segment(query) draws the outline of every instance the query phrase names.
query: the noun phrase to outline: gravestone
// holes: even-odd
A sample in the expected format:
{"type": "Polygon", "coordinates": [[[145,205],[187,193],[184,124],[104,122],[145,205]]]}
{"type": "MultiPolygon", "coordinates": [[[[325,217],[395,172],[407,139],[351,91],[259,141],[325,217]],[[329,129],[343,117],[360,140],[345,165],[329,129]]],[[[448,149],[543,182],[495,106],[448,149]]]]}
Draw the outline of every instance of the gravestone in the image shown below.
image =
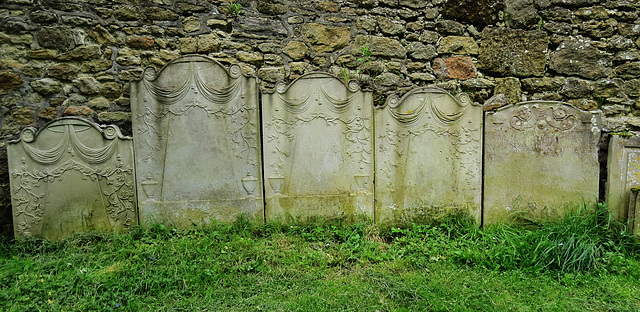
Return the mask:
{"type": "Polygon", "coordinates": [[[483,223],[493,223],[510,219],[515,214],[527,218],[540,218],[561,216],[568,210],[585,203],[598,201],[599,180],[598,143],[600,136],[600,112],[585,112],[564,103],[543,101],[531,101],[503,107],[485,114],[484,155],[484,197],[483,223]]]}
{"type": "Polygon", "coordinates": [[[360,91],[356,80],[346,84],[334,76],[323,73],[311,73],[298,78],[288,86],[279,82],[274,93],[263,95],[263,136],[266,209],[266,219],[303,218],[310,216],[345,216],[349,219],[358,214],[373,217],[374,200],[373,193],[373,140],[372,97],[370,92],[360,91]]]}
{"type": "Polygon", "coordinates": [[[83,120],[69,117],[53,121],[40,130],[30,127],[23,130],[18,138],[8,144],[8,152],[15,238],[36,237],[53,240],[63,239],[77,233],[89,231],[120,231],[138,223],[134,183],[133,154],[130,138],[124,137],[116,126],[107,126],[102,128],[93,123],[83,120]]]}
{"type": "Polygon", "coordinates": [[[640,236],[640,191],[640,187],[634,186],[629,189],[628,208],[627,214],[628,220],[628,231],[636,235],[636,236],[640,236]]]}
{"type": "MultiPolygon", "coordinates": [[[[609,145],[607,169],[608,167],[608,174],[606,186],[606,198],[609,209],[612,215],[622,221],[626,219],[630,201],[631,189],[635,187],[640,187],[640,137],[636,136],[623,137],[618,135],[613,135],[609,145]]],[[[635,219],[635,216],[628,215],[630,219],[635,219]]]]}
{"type": "Polygon", "coordinates": [[[400,99],[391,95],[384,107],[375,110],[376,150],[376,172],[375,179],[376,217],[382,224],[407,224],[413,222],[428,222],[438,217],[443,213],[468,212],[480,224],[481,213],[482,177],[482,126],[483,112],[481,106],[473,104],[466,94],[461,94],[455,97],[442,89],[430,87],[412,90],[400,99]]]}
{"type": "Polygon", "coordinates": [[[186,56],[170,62],[157,74],[151,67],[146,70],[143,79],[131,84],[132,115],[139,206],[141,223],[158,222],[178,227],[185,227],[195,224],[207,224],[215,220],[225,222],[232,221],[241,215],[251,218],[263,219],[262,181],[258,114],[258,90],[255,78],[245,76],[239,65],[232,65],[228,70],[214,60],[199,56],[186,56]]]}

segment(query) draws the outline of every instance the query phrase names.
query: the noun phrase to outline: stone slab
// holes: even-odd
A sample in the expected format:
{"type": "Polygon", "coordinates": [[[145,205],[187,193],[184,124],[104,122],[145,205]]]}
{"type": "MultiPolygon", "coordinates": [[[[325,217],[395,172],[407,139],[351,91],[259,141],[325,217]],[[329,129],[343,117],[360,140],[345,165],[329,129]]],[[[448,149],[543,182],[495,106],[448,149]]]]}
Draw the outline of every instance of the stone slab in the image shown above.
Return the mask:
{"type": "Polygon", "coordinates": [[[384,107],[375,110],[376,154],[375,194],[376,200],[376,217],[380,223],[388,225],[405,225],[414,222],[429,222],[441,214],[459,211],[467,212],[475,218],[479,225],[481,221],[482,181],[482,131],[483,111],[482,106],[474,104],[466,94],[462,93],[455,97],[443,89],[432,87],[413,89],[401,98],[391,96],[384,107]]]}
{"type": "Polygon", "coordinates": [[[636,236],[640,236],[640,222],[635,220],[640,220],[640,188],[636,187],[632,187],[629,191],[628,206],[628,210],[627,214],[628,220],[628,231],[636,235],[636,236]]]}
{"type": "Polygon", "coordinates": [[[178,227],[187,227],[193,224],[206,224],[216,221],[230,222],[241,215],[263,221],[263,211],[260,137],[260,128],[258,118],[258,88],[255,78],[245,76],[239,65],[232,65],[228,70],[216,61],[200,56],[187,56],[171,61],[158,74],[152,68],[146,69],[143,80],[132,82],[131,97],[134,140],[141,224],[159,222],[178,227]]]}
{"type": "Polygon", "coordinates": [[[283,220],[287,218],[306,218],[310,216],[322,216],[326,217],[343,216],[350,218],[359,214],[373,218],[374,201],[373,192],[373,118],[371,93],[360,91],[356,80],[346,84],[336,77],[325,73],[311,73],[300,77],[288,85],[278,82],[275,93],[263,94],[263,135],[266,208],[265,213],[267,220],[283,220]]]}
{"type": "Polygon", "coordinates": [[[608,170],[606,189],[606,200],[611,213],[615,217],[623,222],[627,217],[627,209],[629,206],[632,187],[640,187],[640,136],[635,136],[625,137],[617,135],[613,135],[610,141],[609,145],[607,166],[608,170]]]}
{"type": "Polygon", "coordinates": [[[588,112],[579,110],[565,103],[544,101],[531,101],[503,107],[491,112],[486,112],[484,133],[484,166],[483,223],[487,224],[502,221],[506,221],[518,216],[528,218],[549,218],[563,215],[566,211],[584,203],[598,201],[599,180],[598,143],[600,136],[600,125],[601,115],[599,111],[588,112]]]}
{"type": "Polygon", "coordinates": [[[69,237],[74,234],[90,231],[110,232],[123,230],[138,224],[138,212],[136,206],[136,199],[133,154],[131,138],[123,136],[117,126],[100,127],[92,122],[72,117],[67,117],[49,123],[39,130],[31,127],[23,129],[19,138],[8,144],[8,152],[15,238],[36,237],[52,240],[57,240],[69,237]]]}

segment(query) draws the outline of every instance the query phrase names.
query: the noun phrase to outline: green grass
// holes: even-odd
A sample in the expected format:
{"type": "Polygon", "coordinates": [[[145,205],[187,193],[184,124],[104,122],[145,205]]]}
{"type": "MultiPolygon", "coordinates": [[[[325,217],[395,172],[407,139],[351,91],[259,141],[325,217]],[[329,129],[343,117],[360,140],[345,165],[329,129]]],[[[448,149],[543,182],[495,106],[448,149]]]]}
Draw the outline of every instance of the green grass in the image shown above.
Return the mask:
{"type": "Polygon", "coordinates": [[[500,225],[477,229],[467,216],[452,216],[429,225],[413,225],[405,229],[391,228],[381,229],[366,221],[348,224],[338,220],[312,220],[304,224],[254,224],[241,220],[231,224],[215,224],[207,228],[172,229],[159,225],[137,229],[125,234],[85,234],[57,243],[38,240],[0,242],[0,311],[380,311],[640,311],[640,244],[625,232],[624,227],[611,220],[605,207],[598,205],[573,213],[561,221],[517,227],[500,225]]]}

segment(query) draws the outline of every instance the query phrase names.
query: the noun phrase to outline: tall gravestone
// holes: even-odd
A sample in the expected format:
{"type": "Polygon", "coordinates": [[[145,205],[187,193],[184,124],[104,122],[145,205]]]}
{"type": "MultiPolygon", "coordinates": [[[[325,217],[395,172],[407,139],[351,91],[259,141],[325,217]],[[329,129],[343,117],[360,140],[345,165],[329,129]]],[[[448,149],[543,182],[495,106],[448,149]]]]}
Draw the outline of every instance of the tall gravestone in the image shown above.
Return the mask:
{"type": "Polygon", "coordinates": [[[228,70],[214,60],[199,56],[186,56],[170,62],[158,74],[151,68],[147,69],[142,80],[131,83],[132,115],[141,223],[161,222],[181,227],[218,221],[233,221],[241,214],[251,218],[263,219],[262,183],[258,112],[258,90],[255,78],[245,76],[239,65],[232,65],[228,70]]]}
{"type": "Polygon", "coordinates": [[[607,203],[612,215],[620,220],[624,220],[628,217],[635,220],[635,215],[631,215],[627,216],[627,210],[630,206],[631,189],[635,187],[640,187],[640,137],[636,136],[623,137],[618,135],[613,135],[609,144],[608,159],[608,174],[606,186],[606,197],[607,203]]]}
{"type": "Polygon", "coordinates": [[[598,201],[599,179],[598,144],[600,136],[600,112],[585,112],[561,102],[532,101],[507,106],[485,114],[484,160],[484,200],[483,223],[491,223],[506,220],[514,213],[523,213],[523,217],[538,218],[561,216],[568,209],[584,203],[598,201]]]}
{"type": "Polygon", "coordinates": [[[138,223],[134,182],[133,153],[130,138],[124,137],[116,126],[109,126],[102,128],[93,123],[75,118],[63,118],[50,123],[37,132],[35,128],[27,128],[22,131],[19,138],[8,145],[8,152],[15,236],[19,238],[36,237],[54,240],[62,239],[77,233],[89,231],[120,231],[138,223]]]}
{"type": "Polygon", "coordinates": [[[263,95],[263,134],[266,209],[266,219],[279,219],[291,217],[324,216],[344,215],[348,217],[358,214],[373,217],[374,200],[373,193],[373,138],[372,97],[370,92],[360,91],[357,82],[353,81],[346,84],[334,76],[323,73],[313,73],[302,76],[287,86],[283,83],[277,84],[275,93],[263,95]]]}
{"type": "Polygon", "coordinates": [[[481,216],[482,174],[482,124],[483,114],[481,106],[474,105],[465,93],[455,97],[444,90],[437,88],[421,88],[412,90],[400,99],[391,95],[384,107],[375,110],[376,130],[376,169],[375,190],[377,219],[384,224],[397,224],[413,222],[426,221],[441,214],[459,210],[470,213],[479,224],[481,216]]]}

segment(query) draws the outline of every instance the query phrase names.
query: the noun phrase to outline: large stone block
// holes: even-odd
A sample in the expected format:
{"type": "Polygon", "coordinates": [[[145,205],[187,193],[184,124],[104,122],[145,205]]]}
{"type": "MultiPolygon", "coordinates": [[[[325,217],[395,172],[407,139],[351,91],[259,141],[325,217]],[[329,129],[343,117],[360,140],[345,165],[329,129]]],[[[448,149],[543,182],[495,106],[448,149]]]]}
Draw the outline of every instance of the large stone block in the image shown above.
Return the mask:
{"type": "Polygon", "coordinates": [[[539,23],[540,16],[539,16],[534,4],[535,0],[505,0],[505,23],[509,26],[514,28],[518,28],[529,29],[539,23]]]}
{"type": "Polygon", "coordinates": [[[463,79],[461,80],[472,78],[476,76],[476,69],[471,58],[469,57],[463,57],[455,56],[457,57],[442,58],[438,58],[434,60],[433,69],[436,76],[441,79],[463,79]]]}
{"type": "Polygon", "coordinates": [[[498,15],[504,5],[502,0],[458,0],[456,1],[447,1],[444,5],[442,13],[444,17],[450,19],[465,23],[470,23],[481,27],[498,22],[498,15]]]}
{"type": "Polygon", "coordinates": [[[187,227],[193,223],[206,224],[215,220],[229,222],[241,215],[262,220],[263,212],[261,161],[259,140],[260,132],[258,117],[258,90],[255,78],[245,76],[239,65],[234,65],[228,70],[214,60],[199,56],[188,56],[171,61],[157,75],[153,68],[147,69],[142,80],[131,83],[131,103],[136,163],[137,180],[141,223],[161,222],[179,227],[187,227]]]}
{"type": "Polygon", "coordinates": [[[59,64],[54,64],[48,67],[47,72],[47,76],[48,76],[63,80],[71,80],[77,76],[79,70],[76,66],[66,63],[57,63],[59,64]]]}
{"type": "Polygon", "coordinates": [[[589,79],[596,79],[608,76],[612,73],[611,64],[611,56],[605,52],[598,49],[585,40],[566,40],[560,44],[556,50],[551,55],[549,67],[552,70],[561,74],[582,77],[589,79]]]}
{"type": "Polygon", "coordinates": [[[297,41],[291,41],[283,48],[283,52],[293,59],[294,60],[298,60],[303,59],[308,50],[308,48],[304,43],[297,41]]]}
{"type": "Polygon", "coordinates": [[[488,27],[483,30],[478,61],[478,68],[503,76],[526,77],[544,75],[547,58],[548,38],[545,32],[541,31],[528,31],[505,28],[498,28],[488,27]]]}
{"type": "Polygon", "coordinates": [[[471,37],[453,36],[449,36],[441,39],[438,48],[437,52],[441,54],[446,54],[448,53],[462,55],[477,55],[479,48],[476,42],[471,37]]]}
{"type": "Polygon", "coordinates": [[[378,56],[389,57],[404,58],[406,55],[406,48],[398,41],[394,39],[376,36],[356,35],[353,46],[352,53],[359,55],[361,54],[362,48],[366,47],[371,53],[371,55],[378,56]]]}
{"type": "Polygon", "coordinates": [[[16,238],[36,237],[54,240],[62,239],[77,233],[89,231],[121,231],[139,223],[136,205],[136,194],[134,186],[133,152],[130,138],[124,137],[116,126],[101,127],[85,120],[71,117],[53,121],[40,130],[30,127],[23,130],[18,139],[10,142],[8,150],[14,226],[14,230],[16,238]]]}
{"type": "Polygon", "coordinates": [[[314,23],[310,23],[303,26],[303,32],[305,40],[310,43],[313,49],[318,52],[332,52],[342,48],[349,44],[351,33],[348,27],[335,27],[314,23]]]}
{"type": "Polygon", "coordinates": [[[385,106],[375,111],[376,137],[376,171],[375,175],[376,217],[381,224],[392,225],[426,221],[443,212],[465,211],[471,214],[480,225],[481,218],[482,152],[482,107],[471,103],[470,99],[465,93],[455,97],[442,89],[429,87],[412,90],[400,99],[393,96],[389,98],[385,106]]]}
{"type": "Polygon", "coordinates": [[[237,17],[233,24],[233,34],[240,36],[255,38],[264,38],[273,39],[281,37],[285,37],[289,34],[281,21],[277,19],[273,19],[253,17],[237,17]]]}
{"type": "Polygon", "coordinates": [[[38,80],[32,81],[30,84],[33,89],[37,92],[44,95],[48,95],[58,93],[62,89],[63,85],[59,82],[53,79],[49,78],[44,78],[38,80]]]}
{"type": "Polygon", "coordinates": [[[304,218],[310,216],[343,216],[351,218],[358,213],[373,218],[373,143],[372,96],[370,92],[362,92],[355,81],[346,84],[336,77],[325,73],[313,73],[302,76],[288,86],[281,82],[277,85],[275,93],[263,94],[263,136],[266,209],[265,214],[268,220],[288,218],[304,218]]]}
{"type": "MultiPolygon", "coordinates": [[[[624,136],[613,135],[609,144],[608,159],[607,163],[608,173],[606,187],[606,197],[607,203],[612,215],[624,222],[628,215],[630,221],[636,218],[635,214],[626,215],[628,210],[632,194],[631,189],[640,187],[640,136],[622,137],[624,136]]],[[[640,222],[636,223],[640,226],[640,222]]]]}
{"type": "Polygon", "coordinates": [[[598,143],[600,136],[600,119],[602,114],[598,111],[588,112],[579,110],[567,104],[559,102],[531,101],[503,107],[491,112],[486,112],[484,134],[484,200],[483,223],[488,224],[508,220],[513,217],[538,218],[546,218],[564,215],[567,210],[587,202],[598,201],[599,181],[598,143]]]}
{"type": "Polygon", "coordinates": [[[94,40],[98,43],[104,45],[114,45],[117,43],[117,39],[106,29],[99,25],[97,25],[90,31],[89,32],[88,36],[94,40]]]}
{"type": "Polygon", "coordinates": [[[41,47],[46,48],[54,49],[64,51],[70,50],[74,43],[73,38],[73,34],[71,29],[67,27],[43,27],[36,35],[37,40],[41,47]]]}
{"type": "Polygon", "coordinates": [[[17,90],[23,86],[23,81],[21,77],[12,71],[0,71],[0,95],[5,95],[17,90]]]}
{"type": "Polygon", "coordinates": [[[522,92],[521,91],[521,85],[520,81],[516,78],[512,77],[507,77],[503,78],[496,78],[495,83],[494,94],[504,94],[507,99],[509,103],[513,104],[519,102],[521,99],[522,92]]]}

